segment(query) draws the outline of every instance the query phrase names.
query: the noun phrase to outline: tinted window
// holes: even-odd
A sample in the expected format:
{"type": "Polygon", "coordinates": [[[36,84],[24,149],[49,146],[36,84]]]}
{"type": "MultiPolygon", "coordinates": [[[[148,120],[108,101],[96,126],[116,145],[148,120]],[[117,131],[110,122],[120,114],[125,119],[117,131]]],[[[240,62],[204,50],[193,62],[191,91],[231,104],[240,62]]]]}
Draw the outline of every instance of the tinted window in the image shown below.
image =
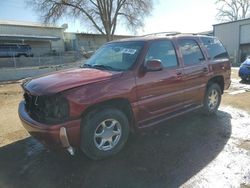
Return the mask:
{"type": "Polygon", "coordinates": [[[4,45],[0,45],[0,49],[5,51],[10,49],[10,46],[4,45]]]}
{"type": "Polygon", "coordinates": [[[26,49],[30,49],[30,46],[26,45],[19,45],[19,48],[26,49]]]}
{"type": "Polygon", "coordinates": [[[204,57],[199,46],[195,40],[189,39],[180,39],[178,42],[180,47],[180,51],[181,51],[184,63],[186,65],[201,63],[204,59],[204,57]]]}
{"type": "Polygon", "coordinates": [[[11,45],[11,49],[13,50],[17,50],[19,47],[16,45],[11,45]]]}
{"type": "Polygon", "coordinates": [[[178,64],[175,50],[171,41],[163,40],[165,41],[155,41],[151,44],[146,56],[145,60],[148,61],[148,60],[157,59],[161,60],[163,67],[176,67],[178,64]]]}
{"type": "Polygon", "coordinates": [[[209,57],[213,60],[221,59],[226,58],[228,58],[228,54],[221,42],[216,38],[208,37],[201,37],[201,39],[205,47],[207,48],[209,57]]]}

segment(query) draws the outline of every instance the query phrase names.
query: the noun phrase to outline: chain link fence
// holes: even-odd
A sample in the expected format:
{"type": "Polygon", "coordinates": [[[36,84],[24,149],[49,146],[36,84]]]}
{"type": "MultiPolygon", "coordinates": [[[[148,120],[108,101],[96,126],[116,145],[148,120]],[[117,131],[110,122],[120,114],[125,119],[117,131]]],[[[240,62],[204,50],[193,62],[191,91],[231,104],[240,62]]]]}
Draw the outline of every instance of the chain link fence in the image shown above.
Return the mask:
{"type": "Polygon", "coordinates": [[[80,51],[62,51],[55,49],[51,50],[46,48],[42,49],[31,49],[31,51],[25,50],[4,50],[0,45],[0,81],[6,81],[23,79],[27,77],[32,77],[37,76],[51,72],[69,68],[78,67],[85,62],[88,55],[90,57],[89,52],[78,50],[80,51]]]}
{"type": "Polygon", "coordinates": [[[32,67],[41,66],[56,65],[60,65],[75,62],[83,57],[83,55],[79,52],[75,51],[69,52],[62,52],[42,53],[36,52],[36,54],[27,55],[27,54],[23,52],[19,54],[19,53],[14,52],[10,51],[9,54],[5,54],[1,56],[0,57],[0,68],[15,68],[32,67]]]}

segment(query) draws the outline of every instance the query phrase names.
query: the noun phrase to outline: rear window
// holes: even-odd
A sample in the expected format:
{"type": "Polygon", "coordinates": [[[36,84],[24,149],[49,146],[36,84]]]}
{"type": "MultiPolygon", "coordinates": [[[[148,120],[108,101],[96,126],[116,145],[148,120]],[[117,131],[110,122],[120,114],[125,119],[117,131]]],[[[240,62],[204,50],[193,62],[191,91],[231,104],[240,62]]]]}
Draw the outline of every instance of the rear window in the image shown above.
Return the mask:
{"type": "Polygon", "coordinates": [[[201,37],[201,39],[204,45],[207,49],[209,57],[210,58],[212,59],[210,60],[215,60],[227,58],[229,57],[227,52],[223,45],[222,44],[217,38],[207,37],[201,37]]]}

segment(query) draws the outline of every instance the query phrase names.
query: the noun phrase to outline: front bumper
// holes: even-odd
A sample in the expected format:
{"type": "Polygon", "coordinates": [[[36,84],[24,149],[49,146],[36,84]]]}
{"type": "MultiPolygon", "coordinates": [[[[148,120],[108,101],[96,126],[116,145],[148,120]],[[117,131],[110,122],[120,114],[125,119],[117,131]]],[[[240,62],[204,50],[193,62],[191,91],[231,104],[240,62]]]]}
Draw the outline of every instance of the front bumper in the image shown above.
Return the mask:
{"type": "Polygon", "coordinates": [[[25,105],[23,100],[19,105],[18,113],[20,118],[21,122],[25,128],[30,134],[31,135],[45,145],[50,148],[63,148],[67,147],[64,140],[62,135],[60,135],[60,129],[62,134],[62,129],[65,128],[69,145],[75,147],[79,147],[80,143],[80,129],[81,119],[78,119],[65,122],[60,124],[54,125],[48,125],[40,123],[32,119],[29,115],[25,109],[25,105]]]}

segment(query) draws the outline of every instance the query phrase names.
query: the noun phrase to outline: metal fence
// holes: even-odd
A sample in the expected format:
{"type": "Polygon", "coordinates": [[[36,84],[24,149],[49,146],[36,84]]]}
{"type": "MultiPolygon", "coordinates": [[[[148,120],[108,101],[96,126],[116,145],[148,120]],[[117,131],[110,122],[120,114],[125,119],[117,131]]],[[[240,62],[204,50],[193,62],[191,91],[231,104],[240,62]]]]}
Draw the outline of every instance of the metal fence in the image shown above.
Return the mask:
{"type": "Polygon", "coordinates": [[[37,49],[31,48],[31,52],[27,53],[23,50],[24,51],[10,50],[4,50],[0,48],[0,82],[3,81],[20,80],[29,77],[34,77],[56,71],[75,67],[79,67],[80,64],[83,64],[86,59],[81,51],[66,51],[68,52],[53,49],[53,51],[47,48],[41,49],[42,48],[37,49]]]}
{"type": "Polygon", "coordinates": [[[20,55],[13,52],[12,55],[7,55],[0,57],[0,68],[13,68],[32,67],[36,66],[55,65],[59,65],[74,62],[78,60],[82,57],[81,53],[77,52],[64,52],[50,53],[38,54],[40,53],[33,54],[30,56],[23,54],[20,55]]]}

